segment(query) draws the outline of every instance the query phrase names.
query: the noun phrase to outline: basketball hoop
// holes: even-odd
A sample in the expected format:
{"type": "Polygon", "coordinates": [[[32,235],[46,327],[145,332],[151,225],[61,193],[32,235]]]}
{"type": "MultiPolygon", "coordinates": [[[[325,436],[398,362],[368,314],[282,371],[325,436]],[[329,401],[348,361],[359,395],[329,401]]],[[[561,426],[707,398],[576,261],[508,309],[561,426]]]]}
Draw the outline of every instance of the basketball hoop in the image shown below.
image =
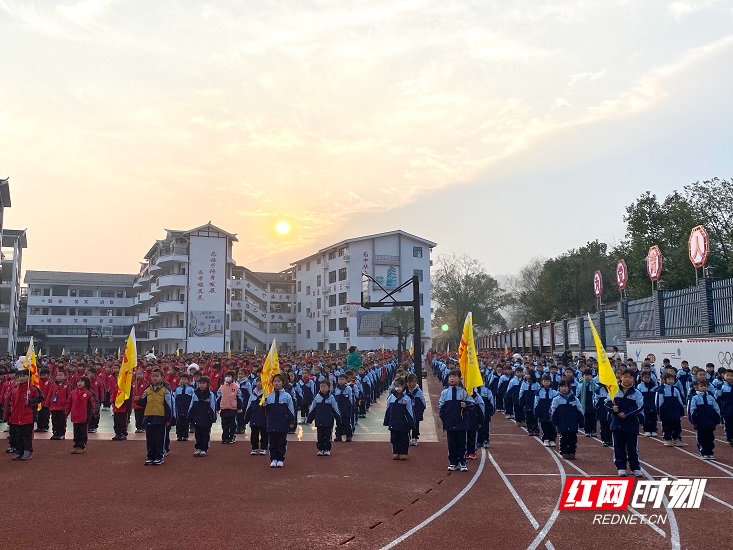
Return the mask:
{"type": "Polygon", "coordinates": [[[358,311],[361,306],[361,302],[348,302],[345,304],[347,307],[347,316],[353,318],[357,317],[357,315],[358,311]]]}

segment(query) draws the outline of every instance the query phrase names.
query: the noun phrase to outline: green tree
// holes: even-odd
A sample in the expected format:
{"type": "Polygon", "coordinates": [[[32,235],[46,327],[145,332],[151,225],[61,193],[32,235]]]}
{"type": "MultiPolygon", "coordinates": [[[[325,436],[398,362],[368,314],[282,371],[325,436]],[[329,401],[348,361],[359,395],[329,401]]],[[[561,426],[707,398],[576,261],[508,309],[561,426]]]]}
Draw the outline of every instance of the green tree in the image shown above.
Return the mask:
{"type": "Polygon", "coordinates": [[[474,325],[485,329],[496,328],[506,328],[506,321],[498,311],[513,302],[510,295],[503,290],[495,279],[487,273],[482,263],[467,255],[439,255],[432,276],[432,298],[438,306],[435,317],[450,326],[449,334],[453,338],[460,334],[467,313],[472,312],[474,325]]]}
{"type": "Polygon", "coordinates": [[[715,178],[702,182],[698,181],[685,187],[686,196],[692,207],[696,218],[705,227],[709,237],[710,249],[708,264],[713,270],[713,276],[727,278],[733,276],[733,181],[715,178]]]}
{"type": "MultiPolygon", "coordinates": [[[[389,313],[384,317],[383,324],[384,327],[390,327],[392,332],[396,331],[397,327],[401,327],[403,332],[411,332],[414,328],[414,308],[398,306],[399,307],[393,307],[389,313]]],[[[421,331],[424,331],[424,319],[421,318],[421,331]]]]}

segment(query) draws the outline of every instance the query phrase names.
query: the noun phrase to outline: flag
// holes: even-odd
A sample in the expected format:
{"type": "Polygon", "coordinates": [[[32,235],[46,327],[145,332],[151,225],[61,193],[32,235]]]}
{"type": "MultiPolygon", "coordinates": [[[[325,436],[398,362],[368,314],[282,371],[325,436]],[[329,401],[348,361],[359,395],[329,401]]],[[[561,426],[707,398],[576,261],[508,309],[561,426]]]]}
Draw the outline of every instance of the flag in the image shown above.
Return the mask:
{"type": "Polygon", "coordinates": [[[611,401],[615,396],[619,389],[617,378],[612,368],[604,347],[589,314],[588,319],[590,325],[598,356],[599,370],[598,375],[600,383],[604,385],[608,391],[611,401]]]}
{"type": "Polygon", "coordinates": [[[414,338],[411,342],[410,346],[409,351],[410,356],[413,356],[414,352],[414,346],[413,348],[414,338]]]}
{"type": "Polygon", "coordinates": [[[62,356],[66,356],[65,348],[62,348],[62,352],[61,354],[62,356]]]}
{"type": "Polygon", "coordinates": [[[116,407],[122,407],[127,399],[129,399],[131,394],[131,387],[133,372],[137,365],[137,357],[135,331],[133,327],[127,340],[122,361],[118,377],[118,393],[115,402],[116,407]]]}
{"type": "Polygon", "coordinates": [[[119,359],[121,356],[121,350],[118,346],[117,358],[119,359]]]}
{"type": "Polygon", "coordinates": [[[228,351],[227,349],[228,358],[231,358],[232,355],[231,350],[231,346],[232,345],[228,344],[228,351]]]}
{"type": "MultiPolygon", "coordinates": [[[[34,348],[34,341],[32,336],[31,338],[25,359],[25,366],[29,371],[29,375],[28,396],[30,393],[30,386],[40,386],[37,364],[37,360],[34,348]]],[[[39,402],[38,407],[39,411],[42,407],[42,406],[39,402]]]]}
{"type": "Polygon", "coordinates": [[[473,392],[474,388],[482,386],[484,382],[480,370],[474,340],[472,318],[472,313],[469,312],[465,320],[458,352],[458,357],[459,367],[462,375],[464,386],[471,395],[473,392]]]}
{"type": "Polygon", "coordinates": [[[277,350],[276,339],[273,339],[273,342],[268,354],[264,362],[261,374],[261,378],[263,390],[263,394],[260,401],[260,405],[264,404],[266,396],[273,391],[272,377],[280,372],[279,362],[277,350]]]}
{"type": "Polygon", "coordinates": [[[176,357],[179,357],[180,355],[180,351],[178,347],[176,350],[176,357]]]}
{"type": "Polygon", "coordinates": [[[507,357],[510,355],[510,351],[507,343],[506,345],[505,343],[504,356],[507,357]]]}
{"type": "Polygon", "coordinates": [[[95,352],[94,353],[98,355],[99,353],[99,348],[97,348],[99,347],[95,348],[95,352]]]}
{"type": "Polygon", "coordinates": [[[446,353],[449,354],[450,352],[450,345],[448,342],[446,348],[446,353]]]}
{"type": "Polygon", "coordinates": [[[200,349],[199,355],[202,356],[204,352],[204,349],[202,345],[200,349]]]}

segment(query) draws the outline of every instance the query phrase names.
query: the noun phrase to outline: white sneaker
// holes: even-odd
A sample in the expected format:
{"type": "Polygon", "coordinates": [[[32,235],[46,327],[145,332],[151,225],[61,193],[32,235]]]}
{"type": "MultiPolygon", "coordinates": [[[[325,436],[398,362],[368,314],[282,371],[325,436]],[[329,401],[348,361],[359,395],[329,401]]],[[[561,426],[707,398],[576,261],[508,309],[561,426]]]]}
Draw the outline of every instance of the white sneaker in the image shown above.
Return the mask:
{"type": "Polygon", "coordinates": [[[201,450],[197,450],[199,449],[195,450],[194,455],[195,456],[200,456],[201,452],[201,450]]]}
{"type": "Polygon", "coordinates": [[[650,437],[652,435],[651,432],[644,432],[644,434],[646,437],[650,437]]]}
{"type": "Polygon", "coordinates": [[[410,441],[410,446],[417,446],[417,439],[413,438],[410,441]]]}
{"type": "Polygon", "coordinates": [[[626,476],[628,475],[626,470],[618,470],[618,472],[617,472],[619,476],[626,476]]]}
{"type": "Polygon", "coordinates": [[[548,447],[549,447],[550,442],[548,441],[544,441],[542,442],[543,446],[548,447]]]}
{"type": "Polygon", "coordinates": [[[644,477],[643,472],[640,470],[633,470],[632,474],[633,472],[634,477],[644,477]]]}
{"type": "Polygon", "coordinates": [[[276,463],[276,467],[280,468],[284,467],[284,462],[282,461],[277,461],[276,463]]]}
{"type": "Polygon", "coordinates": [[[259,453],[260,452],[256,449],[253,449],[250,454],[253,455],[258,455],[259,453]]]}
{"type": "Polygon", "coordinates": [[[200,456],[207,456],[207,451],[202,451],[204,450],[200,451],[200,456]]]}
{"type": "Polygon", "coordinates": [[[664,442],[664,446],[668,446],[670,447],[674,446],[674,442],[671,440],[665,440],[664,442]]]}
{"type": "Polygon", "coordinates": [[[674,441],[674,446],[676,447],[680,447],[684,446],[683,441],[680,439],[674,441]]]}
{"type": "Polygon", "coordinates": [[[555,447],[556,445],[555,441],[550,441],[549,444],[550,447],[555,447]]]}
{"type": "Polygon", "coordinates": [[[456,465],[449,465],[448,468],[449,471],[456,471],[460,468],[456,465]]]}
{"type": "Polygon", "coordinates": [[[277,461],[273,460],[272,460],[270,464],[270,467],[273,468],[277,467],[277,461]]]}
{"type": "Polygon", "coordinates": [[[469,471],[467,465],[463,464],[461,464],[460,467],[460,471],[465,472],[469,471]]]}
{"type": "Polygon", "coordinates": [[[325,452],[326,451],[320,450],[318,450],[317,455],[318,456],[324,456],[325,452]]]}
{"type": "Polygon", "coordinates": [[[264,449],[260,449],[262,450],[259,450],[259,454],[262,455],[266,455],[267,453],[268,452],[264,449]]]}
{"type": "Polygon", "coordinates": [[[651,436],[653,437],[657,437],[657,432],[651,432],[651,436]]]}
{"type": "Polygon", "coordinates": [[[325,450],[327,451],[323,451],[323,452],[325,456],[329,456],[331,455],[331,451],[329,450],[325,450]]]}

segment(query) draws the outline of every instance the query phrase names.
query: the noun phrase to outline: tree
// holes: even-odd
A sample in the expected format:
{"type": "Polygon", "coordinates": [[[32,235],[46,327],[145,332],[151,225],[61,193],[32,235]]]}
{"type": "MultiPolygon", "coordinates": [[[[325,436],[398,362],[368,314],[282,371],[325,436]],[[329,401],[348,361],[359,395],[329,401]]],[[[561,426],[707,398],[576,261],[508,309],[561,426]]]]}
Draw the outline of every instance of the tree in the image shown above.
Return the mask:
{"type": "Polygon", "coordinates": [[[528,324],[536,321],[530,302],[530,297],[536,289],[542,272],[547,261],[546,258],[538,257],[534,257],[524,266],[520,270],[517,274],[509,275],[506,279],[507,286],[513,300],[513,305],[509,312],[510,326],[516,326],[528,324]]]}
{"type": "MultiPolygon", "coordinates": [[[[396,331],[397,327],[401,327],[403,333],[412,332],[414,329],[414,308],[398,306],[391,308],[390,312],[384,317],[383,326],[393,328],[392,332],[396,331]]],[[[424,319],[421,318],[421,332],[424,328],[424,319]]]]}
{"type": "Polygon", "coordinates": [[[708,265],[713,268],[713,276],[725,278],[733,276],[733,180],[722,180],[718,178],[701,182],[697,181],[685,187],[685,192],[697,219],[707,230],[711,249],[708,260],[708,265]]]}
{"type": "Polygon", "coordinates": [[[449,325],[449,334],[454,337],[459,336],[467,313],[472,312],[474,325],[485,329],[496,328],[506,328],[506,321],[498,311],[511,303],[511,297],[502,289],[497,281],[487,273],[485,267],[477,260],[467,255],[450,254],[438,256],[432,279],[432,298],[438,306],[435,317],[449,325]]]}

